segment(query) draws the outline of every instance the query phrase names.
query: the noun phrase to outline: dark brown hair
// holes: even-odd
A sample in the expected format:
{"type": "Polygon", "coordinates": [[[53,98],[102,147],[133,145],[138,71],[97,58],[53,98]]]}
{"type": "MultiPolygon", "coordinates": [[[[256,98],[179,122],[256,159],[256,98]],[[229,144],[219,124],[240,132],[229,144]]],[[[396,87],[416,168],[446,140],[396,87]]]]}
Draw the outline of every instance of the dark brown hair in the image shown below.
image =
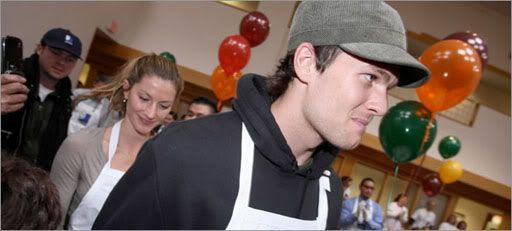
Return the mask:
{"type": "Polygon", "coordinates": [[[398,202],[402,197],[407,197],[404,193],[400,193],[395,197],[394,202],[398,202]]]}
{"type": "MultiPolygon", "coordinates": [[[[267,78],[267,87],[272,101],[274,101],[283,94],[286,90],[289,84],[293,78],[297,77],[294,67],[294,58],[295,50],[293,50],[288,52],[286,56],[280,60],[280,63],[275,73],[267,78]]],[[[337,45],[327,45],[325,46],[315,46],[316,65],[316,69],[322,74],[328,66],[334,61],[337,56],[343,52],[337,45]]]]}
{"type": "Polygon", "coordinates": [[[1,216],[1,229],[21,229],[25,230],[36,229],[56,229],[62,217],[58,191],[56,187],[50,180],[48,173],[41,169],[30,165],[27,161],[13,158],[3,159],[1,165],[1,207],[2,211],[1,216]]]}
{"type": "Polygon", "coordinates": [[[369,181],[375,183],[375,182],[372,178],[368,177],[363,179],[362,179],[359,186],[361,186],[359,187],[363,186],[363,184],[367,181],[369,181]]]}
{"type": "Polygon", "coordinates": [[[466,222],[462,220],[463,221],[459,221],[456,226],[459,230],[466,230],[467,228],[467,224],[466,222]]]}
{"type": "Polygon", "coordinates": [[[204,96],[200,96],[193,98],[190,104],[200,104],[208,106],[211,109],[212,113],[217,113],[218,111],[216,106],[217,102],[213,100],[208,97],[204,96]]]}

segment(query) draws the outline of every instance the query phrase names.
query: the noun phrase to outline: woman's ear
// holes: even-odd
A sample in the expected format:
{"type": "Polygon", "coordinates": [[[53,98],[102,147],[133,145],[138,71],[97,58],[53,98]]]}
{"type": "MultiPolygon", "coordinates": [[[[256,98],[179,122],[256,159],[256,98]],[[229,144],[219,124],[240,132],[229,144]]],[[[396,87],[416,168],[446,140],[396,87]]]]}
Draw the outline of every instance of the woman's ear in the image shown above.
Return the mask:
{"type": "Polygon", "coordinates": [[[124,99],[127,99],[128,97],[129,92],[130,88],[130,85],[127,79],[125,79],[124,81],[123,79],[123,84],[122,84],[124,99]]]}
{"type": "Polygon", "coordinates": [[[294,65],[295,71],[297,75],[297,79],[303,83],[307,84],[311,79],[311,77],[317,73],[316,68],[316,58],[314,46],[310,43],[304,42],[299,45],[296,49],[294,56],[294,65]]]}

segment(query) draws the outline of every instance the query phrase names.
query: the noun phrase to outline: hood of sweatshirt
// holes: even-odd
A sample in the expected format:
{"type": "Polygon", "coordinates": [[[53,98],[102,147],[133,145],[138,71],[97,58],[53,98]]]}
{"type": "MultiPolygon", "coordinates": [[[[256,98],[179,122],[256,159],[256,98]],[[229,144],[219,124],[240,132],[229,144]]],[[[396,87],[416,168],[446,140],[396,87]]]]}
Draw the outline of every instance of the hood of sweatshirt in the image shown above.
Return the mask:
{"type": "Polygon", "coordinates": [[[337,148],[327,142],[323,143],[317,147],[312,156],[312,162],[308,167],[299,169],[297,162],[275,119],[270,110],[271,100],[267,92],[265,77],[254,74],[249,74],[242,77],[238,82],[237,93],[237,97],[233,102],[234,110],[239,114],[254,142],[255,148],[259,150],[261,154],[280,169],[280,170],[297,174],[302,175],[310,179],[318,178],[322,175],[324,170],[329,169],[332,162],[338,152],[337,148]]]}

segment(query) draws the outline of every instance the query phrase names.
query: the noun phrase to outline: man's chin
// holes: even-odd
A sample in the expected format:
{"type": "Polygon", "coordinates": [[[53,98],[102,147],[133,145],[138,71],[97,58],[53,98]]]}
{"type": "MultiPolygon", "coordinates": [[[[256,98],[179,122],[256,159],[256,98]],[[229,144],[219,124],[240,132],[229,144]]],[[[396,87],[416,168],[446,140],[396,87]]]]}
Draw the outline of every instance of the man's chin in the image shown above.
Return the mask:
{"type": "Polygon", "coordinates": [[[67,75],[68,77],[68,74],[60,73],[61,72],[57,73],[52,73],[54,72],[50,73],[49,72],[50,77],[54,78],[52,79],[60,80],[66,77],[67,75]]]}
{"type": "Polygon", "coordinates": [[[343,150],[347,151],[352,150],[358,147],[360,143],[361,139],[357,139],[356,141],[348,142],[339,143],[333,144],[337,147],[342,150],[343,150]]]}
{"type": "Polygon", "coordinates": [[[62,76],[63,75],[52,75],[52,78],[58,80],[60,80],[66,77],[66,75],[62,76]]]}

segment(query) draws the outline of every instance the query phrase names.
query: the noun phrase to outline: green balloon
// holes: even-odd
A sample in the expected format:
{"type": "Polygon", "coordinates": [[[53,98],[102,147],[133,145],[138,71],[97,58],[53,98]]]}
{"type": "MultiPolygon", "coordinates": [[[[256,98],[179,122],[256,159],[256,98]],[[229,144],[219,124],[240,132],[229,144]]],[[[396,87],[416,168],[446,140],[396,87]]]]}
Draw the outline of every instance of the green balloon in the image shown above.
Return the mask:
{"type": "Polygon", "coordinates": [[[165,52],[160,53],[160,57],[161,56],[170,60],[174,63],[176,64],[176,59],[174,55],[169,52],[165,51],[165,52]]]}
{"type": "Polygon", "coordinates": [[[460,141],[457,137],[453,136],[446,136],[441,140],[439,144],[438,149],[441,155],[444,159],[447,159],[455,156],[460,151],[461,145],[460,141]]]}
{"type": "Polygon", "coordinates": [[[379,128],[379,139],[386,153],[394,163],[405,163],[415,159],[419,156],[425,153],[432,144],[436,136],[437,130],[436,120],[434,118],[428,130],[428,136],[425,142],[423,141],[426,133],[429,122],[432,117],[432,113],[421,103],[414,101],[403,101],[392,107],[389,110],[382,119],[379,128]]]}

